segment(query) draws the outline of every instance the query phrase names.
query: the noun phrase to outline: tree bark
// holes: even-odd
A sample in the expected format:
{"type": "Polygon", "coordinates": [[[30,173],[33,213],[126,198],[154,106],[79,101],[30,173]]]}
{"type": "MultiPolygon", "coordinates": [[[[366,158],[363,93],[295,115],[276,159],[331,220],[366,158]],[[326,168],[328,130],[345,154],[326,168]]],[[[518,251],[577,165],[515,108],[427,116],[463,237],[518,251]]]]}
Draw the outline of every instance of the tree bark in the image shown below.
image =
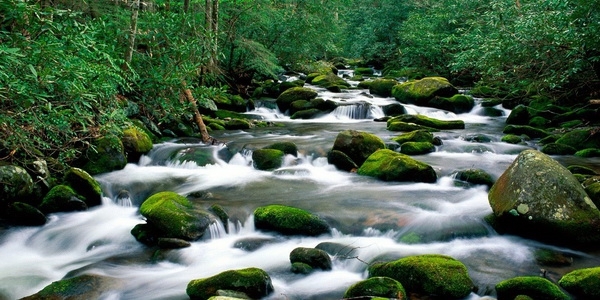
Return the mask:
{"type": "Polygon", "coordinates": [[[125,68],[128,68],[128,66],[131,62],[133,53],[135,47],[135,43],[137,28],[137,24],[140,4],[140,0],[135,0],[133,3],[131,19],[130,31],[128,43],[128,48],[125,56],[125,60],[126,64],[125,68]]]}
{"type": "Polygon", "coordinates": [[[185,86],[185,82],[183,85],[183,95],[187,101],[191,103],[194,114],[194,121],[198,127],[201,135],[202,142],[208,144],[213,144],[214,140],[208,133],[207,129],[203,121],[202,116],[198,109],[196,100],[193,96],[191,90],[185,86]]]}

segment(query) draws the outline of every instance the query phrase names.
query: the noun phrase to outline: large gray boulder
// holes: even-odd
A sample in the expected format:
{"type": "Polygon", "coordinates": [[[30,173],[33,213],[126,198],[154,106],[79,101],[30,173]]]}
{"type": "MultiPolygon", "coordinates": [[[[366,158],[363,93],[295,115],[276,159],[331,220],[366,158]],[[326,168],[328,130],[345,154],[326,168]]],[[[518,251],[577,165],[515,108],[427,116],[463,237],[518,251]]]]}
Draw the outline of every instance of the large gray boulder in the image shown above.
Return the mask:
{"type": "Polygon", "coordinates": [[[563,166],[548,156],[536,150],[526,150],[521,153],[495,183],[490,190],[488,197],[494,215],[489,219],[496,230],[502,233],[513,234],[545,242],[573,246],[592,246],[600,242],[600,212],[575,177],[563,166]]]}

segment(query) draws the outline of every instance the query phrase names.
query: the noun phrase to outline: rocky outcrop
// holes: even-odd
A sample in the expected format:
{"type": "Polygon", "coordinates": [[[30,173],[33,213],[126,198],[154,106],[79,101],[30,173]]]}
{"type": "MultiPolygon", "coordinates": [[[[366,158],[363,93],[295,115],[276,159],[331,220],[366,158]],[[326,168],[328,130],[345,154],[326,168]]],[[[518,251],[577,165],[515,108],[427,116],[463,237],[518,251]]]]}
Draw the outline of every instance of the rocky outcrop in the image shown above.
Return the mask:
{"type": "Polygon", "coordinates": [[[254,224],[256,228],[262,230],[275,231],[285,235],[299,235],[316,236],[329,233],[330,229],[329,225],[321,218],[307,211],[298,208],[281,205],[270,205],[257,208],[254,212],[254,224]]]}
{"type": "Polygon", "coordinates": [[[274,290],[270,276],[265,271],[258,268],[247,268],[238,270],[231,270],[220,273],[211,277],[191,280],[188,284],[186,290],[187,295],[193,300],[206,300],[213,296],[218,296],[220,291],[231,291],[238,294],[240,293],[244,294],[244,298],[255,299],[261,299],[271,294],[274,290]]]}
{"type": "Polygon", "coordinates": [[[393,299],[404,300],[408,299],[405,290],[401,283],[394,279],[387,277],[372,277],[356,283],[349,287],[344,294],[343,298],[358,298],[362,299],[365,297],[382,297],[388,299],[393,299]]]}
{"type": "Polygon", "coordinates": [[[489,219],[496,230],[502,233],[508,233],[546,242],[572,246],[589,246],[600,242],[600,213],[579,182],[567,169],[548,156],[536,150],[526,150],[521,153],[495,183],[490,190],[488,197],[493,211],[493,218],[489,219]]]}
{"type": "Polygon", "coordinates": [[[375,151],[361,166],[357,172],[358,174],[373,177],[387,181],[408,181],[434,183],[437,179],[437,175],[431,166],[422,162],[416,160],[407,155],[399,153],[386,149],[375,151]]]}
{"type": "MultiPolygon", "coordinates": [[[[332,151],[338,151],[343,153],[349,157],[355,165],[359,166],[373,153],[379,149],[385,149],[385,144],[382,139],[375,135],[365,132],[353,130],[346,130],[339,133],[336,138],[332,151]]],[[[330,159],[330,163],[334,164],[336,161],[330,159]]],[[[339,169],[346,169],[343,165],[339,169]]]]}
{"type": "Polygon", "coordinates": [[[474,284],[468,274],[466,266],[459,261],[449,256],[431,254],[427,255],[410,256],[392,262],[372,264],[369,268],[369,278],[382,276],[392,278],[400,282],[405,289],[407,293],[416,293],[425,296],[434,295],[443,299],[460,299],[469,295],[474,288],[474,284]]]}
{"type": "Polygon", "coordinates": [[[496,285],[497,296],[498,300],[511,300],[521,295],[530,297],[532,299],[543,299],[566,300],[571,299],[570,297],[560,290],[560,288],[547,279],[541,277],[531,276],[523,276],[521,277],[517,277],[502,281],[496,285]]]}

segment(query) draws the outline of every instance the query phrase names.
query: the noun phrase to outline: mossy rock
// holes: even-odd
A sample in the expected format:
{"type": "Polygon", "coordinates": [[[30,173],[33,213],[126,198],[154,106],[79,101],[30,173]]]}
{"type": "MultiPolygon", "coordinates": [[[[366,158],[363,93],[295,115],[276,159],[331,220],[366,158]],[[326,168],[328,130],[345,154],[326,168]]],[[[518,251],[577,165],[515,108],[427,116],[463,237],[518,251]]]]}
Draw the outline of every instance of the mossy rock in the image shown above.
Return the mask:
{"type": "Polygon", "coordinates": [[[543,248],[541,249],[537,249],[534,254],[536,261],[540,266],[559,267],[564,267],[572,265],[573,261],[573,256],[568,256],[561,252],[551,249],[547,249],[543,248]]]}
{"type": "Polygon", "coordinates": [[[278,142],[265,147],[262,149],[274,149],[282,151],[284,154],[289,155],[297,156],[298,153],[298,149],[296,144],[292,142],[278,142]]]}
{"type": "Polygon", "coordinates": [[[106,297],[111,293],[119,290],[122,286],[118,279],[105,276],[92,274],[86,274],[53,282],[34,295],[22,298],[24,300],[61,299],[79,300],[94,299],[102,299],[106,297]]]}
{"type": "Polygon", "coordinates": [[[549,133],[541,129],[536,128],[526,125],[506,125],[503,131],[504,134],[525,135],[531,138],[544,138],[550,135],[549,133]]]}
{"type": "Polygon", "coordinates": [[[126,155],[129,162],[138,162],[140,157],[144,154],[148,153],[153,147],[152,140],[148,134],[136,126],[132,126],[123,130],[123,135],[121,139],[124,149],[126,155]]]}
{"type": "Polygon", "coordinates": [[[4,166],[0,166],[0,205],[5,205],[12,202],[21,201],[21,199],[26,198],[32,195],[34,191],[34,185],[31,177],[26,170],[18,166],[12,165],[6,165],[4,166]]]}
{"type": "Polygon", "coordinates": [[[591,148],[600,149],[600,134],[596,134],[593,129],[576,129],[565,134],[560,138],[555,143],[567,145],[574,147],[578,150],[581,150],[591,148]]]}
{"type": "Polygon", "coordinates": [[[384,112],[385,116],[393,116],[402,115],[407,113],[406,108],[402,105],[398,103],[392,103],[381,107],[383,112],[384,112]]]}
{"type": "Polygon", "coordinates": [[[425,116],[426,115],[412,115],[406,114],[398,116],[392,118],[387,121],[388,124],[400,121],[400,122],[411,123],[427,127],[432,128],[443,130],[460,129],[464,129],[465,125],[464,121],[460,120],[441,120],[425,116]]]}
{"type": "Polygon", "coordinates": [[[575,154],[577,150],[573,147],[569,145],[560,144],[556,143],[550,143],[545,145],[539,150],[542,152],[548,155],[571,155],[575,154]]]}
{"type": "Polygon", "coordinates": [[[88,173],[84,170],[77,168],[70,168],[65,174],[63,180],[65,183],[75,190],[78,194],[82,196],[87,206],[91,207],[99,205],[102,203],[102,192],[100,184],[88,173]]]}
{"type": "Polygon", "coordinates": [[[305,83],[312,84],[313,79],[321,75],[324,75],[319,72],[312,72],[314,73],[309,73],[306,77],[305,83]]]}
{"type": "Polygon", "coordinates": [[[443,255],[429,254],[425,255],[410,256],[392,262],[372,264],[369,268],[369,278],[382,276],[393,278],[401,283],[408,293],[415,293],[426,296],[434,295],[443,299],[460,299],[469,295],[474,290],[474,285],[464,264],[454,258],[443,255]]]}
{"type": "Polygon", "coordinates": [[[225,129],[232,130],[244,130],[249,129],[253,127],[251,123],[247,120],[243,119],[233,119],[225,122],[225,129]]]}
{"type": "Polygon", "coordinates": [[[600,149],[592,148],[588,148],[586,149],[580,150],[575,153],[574,155],[580,157],[587,157],[585,158],[592,157],[600,157],[600,149]]]}
{"type": "Polygon", "coordinates": [[[253,161],[253,165],[256,169],[261,170],[273,170],[281,167],[285,153],[283,151],[276,149],[258,149],[253,151],[252,156],[253,161]]]}
{"type": "Polygon", "coordinates": [[[529,121],[531,117],[529,113],[528,107],[524,105],[519,105],[512,109],[511,112],[507,118],[506,123],[506,124],[515,125],[528,125],[529,121]]]}
{"type": "Polygon", "coordinates": [[[408,132],[420,130],[426,130],[424,131],[435,132],[440,130],[433,128],[416,124],[396,120],[392,118],[392,119],[388,120],[387,125],[387,130],[391,131],[400,132],[408,132]]]}
{"type": "Polygon", "coordinates": [[[404,143],[409,142],[426,142],[433,143],[434,137],[432,133],[426,130],[417,130],[409,132],[400,135],[393,138],[391,139],[401,145],[404,143]]]}
{"type": "Polygon", "coordinates": [[[332,150],[327,154],[328,163],[333,165],[338,169],[349,172],[357,170],[358,168],[357,164],[347,155],[344,153],[338,150],[332,150]]]}
{"type": "Polygon", "coordinates": [[[90,147],[85,153],[84,158],[86,162],[83,164],[82,169],[92,175],[95,175],[121,169],[127,164],[127,161],[122,142],[116,135],[108,135],[92,141],[93,147],[90,147]]]}
{"type": "Polygon", "coordinates": [[[324,113],[320,110],[316,108],[310,108],[312,109],[307,109],[299,111],[293,114],[290,118],[293,119],[312,119],[323,114],[324,113]]]}
{"type": "Polygon", "coordinates": [[[367,296],[383,297],[387,299],[395,299],[404,300],[408,299],[405,290],[401,283],[394,279],[387,277],[372,277],[356,283],[349,287],[344,294],[343,298],[352,298],[369,297],[367,296]]]}
{"type": "Polygon", "coordinates": [[[175,160],[181,163],[186,162],[193,162],[200,166],[212,165],[217,163],[214,153],[214,148],[210,146],[199,146],[195,147],[191,147],[182,149],[174,153],[170,159],[175,160]]]}
{"type": "Polygon", "coordinates": [[[392,93],[392,88],[399,82],[394,79],[376,79],[371,82],[368,87],[371,94],[383,97],[391,97],[392,93]]]}
{"type": "Polygon", "coordinates": [[[379,149],[385,149],[385,144],[382,139],[375,135],[367,132],[352,130],[345,130],[338,133],[332,149],[342,152],[352,159],[354,163],[359,166],[373,153],[379,149]]]}
{"type": "Polygon", "coordinates": [[[529,120],[529,121],[528,125],[537,128],[542,128],[540,129],[547,128],[550,123],[550,120],[540,116],[536,116],[529,120]]]}
{"type": "Polygon", "coordinates": [[[296,79],[298,80],[291,81],[287,81],[281,82],[281,84],[279,86],[279,92],[282,93],[291,88],[298,87],[304,87],[305,81],[300,79],[296,79]]]}
{"type": "Polygon", "coordinates": [[[290,104],[289,110],[289,114],[292,115],[299,111],[314,108],[312,104],[309,100],[296,100],[290,104]]]}
{"type": "Polygon", "coordinates": [[[536,150],[525,150],[519,154],[513,162],[494,184],[488,194],[489,203],[496,217],[493,227],[499,232],[513,234],[545,242],[576,247],[582,247],[596,245],[600,240],[600,212],[591,200],[577,179],[562,165],[548,156],[536,150]]]}
{"type": "Polygon", "coordinates": [[[449,98],[437,96],[428,101],[426,106],[431,107],[437,108],[449,111],[456,113],[464,113],[469,112],[473,109],[474,105],[474,99],[468,95],[457,94],[449,98]]]}
{"type": "Polygon", "coordinates": [[[165,191],[154,194],[145,200],[140,207],[140,212],[146,219],[147,223],[156,228],[161,233],[159,237],[173,238],[177,238],[189,241],[196,240],[202,236],[211,222],[210,216],[207,212],[194,210],[191,202],[186,198],[174,192],[165,191]]]}
{"type": "Polygon", "coordinates": [[[307,275],[313,272],[314,270],[314,268],[309,265],[305,263],[299,262],[293,262],[291,266],[290,271],[295,274],[302,274],[307,275]]]}
{"type": "Polygon", "coordinates": [[[559,286],[575,296],[579,299],[600,299],[600,267],[594,267],[592,268],[578,269],[565,274],[558,282],[559,286]]]}
{"type": "Polygon", "coordinates": [[[6,221],[8,221],[10,225],[31,226],[41,226],[47,223],[47,219],[44,213],[43,213],[35,207],[29,204],[21,202],[12,202],[5,207],[2,212],[6,221]]]}
{"type": "Polygon", "coordinates": [[[445,78],[441,77],[426,77],[420,80],[415,80],[395,85],[392,90],[392,95],[399,101],[403,103],[415,104],[422,106],[427,106],[429,101],[436,96],[445,97],[451,97],[458,94],[458,90],[445,78]]]}
{"type": "Polygon", "coordinates": [[[591,168],[585,166],[579,165],[569,165],[567,168],[570,172],[574,174],[591,175],[599,175],[596,171],[591,168]]]}
{"type": "Polygon", "coordinates": [[[313,79],[311,83],[315,85],[320,86],[326,88],[331,86],[350,87],[350,84],[340,77],[332,73],[328,73],[326,74],[320,75],[313,79]]]}
{"type": "Polygon", "coordinates": [[[464,181],[472,184],[485,185],[491,188],[495,182],[494,178],[488,173],[483,170],[479,169],[468,169],[464,170],[461,170],[456,173],[455,178],[458,180],[464,181]]]}
{"type": "Polygon", "coordinates": [[[297,235],[316,236],[329,233],[330,229],[329,225],[322,219],[315,215],[307,211],[298,208],[281,205],[270,205],[257,208],[254,212],[254,224],[257,229],[275,231],[285,235],[297,235]]]}
{"type": "Polygon", "coordinates": [[[276,101],[278,107],[280,111],[284,112],[288,110],[292,102],[299,100],[310,100],[316,98],[318,94],[316,91],[310,88],[300,87],[295,87],[288,89],[279,96],[276,101]]]}
{"type": "Polygon", "coordinates": [[[420,155],[435,152],[436,149],[434,145],[430,142],[406,142],[402,144],[400,149],[400,153],[408,155],[420,155]]]}
{"type": "Polygon", "coordinates": [[[354,73],[358,75],[366,75],[371,76],[374,74],[374,70],[372,68],[366,67],[357,67],[356,69],[355,67],[354,73]]]}
{"type": "Polygon", "coordinates": [[[497,296],[498,300],[511,300],[520,295],[525,295],[537,300],[537,299],[544,300],[568,300],[571,298],[559,289],[560,288],[547,279],[541,277],[531,276],[521,276],[502,281],[496,285],[497,296]]]}
{"type": "Polygon", "coordinates": [[[586,192],[593,202],[597,207],[600,207],[600,182],[596,182],[586,186],[585,189],[586,192]]]}
{"type": "Polygon", "coordinates": [[[228,290],[237,292],[241,292],[252,299],[261,299],[271,294],[274,290],[270,276],[265,271],[258,268],[245,268],[247,269],[229,270],[207,278],[197,279],[191,280],[188,284],[186,290],[187,295],[193,300],[204,300],[217,295],[219,290],[228,290]]]}
{"type": "Polygon", "coordinates": [[[431,166],[422,162],[416,160],[407,155],[398,153],[387,149],[382,149],[372,153],[356,172],[361,175],[374,177],[386,181],[406,181],[423,182],[432,183],[437,181],[437,175],[431,166]]]}
{"type": "Polygon", "coordinates": [[[501,139],[502,142],[513,144],[519,144],[523,142],[523,141],[522,137],[514,134],[508,134],[504,136],[501,139]]]}
{"type": "Polygon", "coordinates": [[[292,264],[297,263],[303,263],[309,265],[312,269],[331,270],[332,268],[332,262],[327,252],[320,249],[312,248],[301,247],[297,247],[290,252],[289,259],[292,264]]]}
{"type": "Polygon", "coordinates": [[[64,185],[57,185],[52,188],[46,195],[43,199],[41,205],[40,203],[39,209],[46,214],[60,212],[64,212],[79,211],[86,210],[88,207],[84,200],[82,199],[83,197],[77,194],[70,186],[64,185]]]}

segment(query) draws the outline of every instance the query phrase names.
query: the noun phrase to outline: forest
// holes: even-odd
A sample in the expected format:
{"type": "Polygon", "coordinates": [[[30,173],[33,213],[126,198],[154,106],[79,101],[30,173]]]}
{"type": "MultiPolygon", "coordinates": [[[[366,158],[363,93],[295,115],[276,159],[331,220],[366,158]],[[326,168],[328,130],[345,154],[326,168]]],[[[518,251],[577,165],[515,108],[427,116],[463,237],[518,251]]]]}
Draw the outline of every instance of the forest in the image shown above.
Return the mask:
{"type": "Polygon", "coordinates": [[[599,97],[600,85],[600,3],[596,0],[504,0],[500,1],[362,0],[106,0],[91,1],[70,0],[2,0],[0,7],[0,160],[23,165],[29,158],[41,156],[54,159],[54,166],[68,165],[77,160],[96,137],[118,132],[129,123],[132,113],[158,123],[166,123],[171,116],[193,116],[195,110],[213,107],[215,99],[237,95],[248,101],[260,85],[286,72],[312,73],[338,66],[350,68],[368,67],[381,71],[384,77],[411,79],[436,75],[448,78],[454,85],[471,89],[477,95],[526,103],[534,98],[564,104],[584,103],[599,97]]]}

